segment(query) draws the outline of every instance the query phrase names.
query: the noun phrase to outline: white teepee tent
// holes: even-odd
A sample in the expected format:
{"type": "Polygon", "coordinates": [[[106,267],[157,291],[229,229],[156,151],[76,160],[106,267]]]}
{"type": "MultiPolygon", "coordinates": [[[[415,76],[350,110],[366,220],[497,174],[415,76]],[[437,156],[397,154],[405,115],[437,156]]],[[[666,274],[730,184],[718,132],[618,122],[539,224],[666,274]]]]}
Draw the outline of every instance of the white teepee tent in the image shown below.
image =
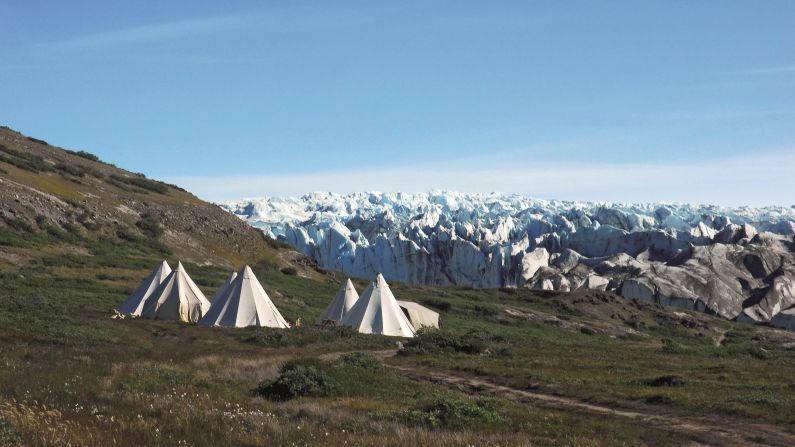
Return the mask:
{"type": "Polygon", "coordinates": [[[416,331],[402,311],[383,276],[379,273],[374,281],[365,291],[353,307],[343,317],[341,324],[354,327],[361,333],[368,333],[407,337],[413,337],[416,331]]]}
{"type": "Polygon", "coordinates": [[[226,290],[224,294],[215,301],[207,314],[198,323],[202,325],[211,326],[242,327],[253,326],[283,328],[291,327],[282,316],[257,279],[249,266],[245,266],[226,290]]]}
{"type": "Polygon", "coordinates": [[[326,324],[330,322],[339,323],[347,312],[353,307],[359,298],[353,284],[349,278],[341,287],[332,301],[324,311],[316,323],[319,325],[326,324]]]}
{"type": "Polygon", "coordinates": [[[406,301],[397,301],[399,305],[415,329],[420,329],[421,327],[438,328],[440,327],[439,321],[440,317],[439,313],[417,303],[406,301]]]}
{"type": "Polygon", "coordinates": [[[224,295],[230,285],[237,276],[237,272],[233,271],[227,278],[218,290],[213,296],[210,301],[211,304],[216,303],[217,299],[224,295]]]}
{"type": "Polygon", "coordinates": [[[172,271],[165,259],[156,269],[152,271],[133,293],[118,307],[119,314],[140,316],[146,300],[152,293],[172,271]]]}
{"type": "Polygon", "coordinates": [[[185,322],[197,322],[210,309],[210,303],[198,287],[189,276],[180,262],[177,267],[146,300],[140,317],[152,319],[167,320],[179,320],[185,322]]]}

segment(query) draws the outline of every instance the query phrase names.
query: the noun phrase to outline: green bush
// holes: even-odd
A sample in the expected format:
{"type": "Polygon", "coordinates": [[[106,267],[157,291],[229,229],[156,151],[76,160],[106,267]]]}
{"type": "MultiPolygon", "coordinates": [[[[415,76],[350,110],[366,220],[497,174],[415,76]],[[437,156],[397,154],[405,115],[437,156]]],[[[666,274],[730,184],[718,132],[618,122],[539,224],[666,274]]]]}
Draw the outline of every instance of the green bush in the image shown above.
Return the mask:
{"type": "Polygon", "coordinates": [[[172,250],[166,245],[157,239],[158,238],[151,237],[152,231],[156,231],[153,227],[149,227],[145,223],[146,230],[143,230],[151,232],[146,236],[151,236],[147,238],[142,237],[137,234],[129,227],[125,225],[120,225],[116,231],[116,236],[121,240],[134,243],[139,247],[145,247],[156,250],[160,254],[170,255],[172,250]]]}
{"type": "Polygon", "coordinates": [[[317,359],[301,359],[286,363],[281,368],[278,378],[273,381],[264,382],[256,389],[256,393],[267,398],[277,400],[288,400],[298,397],[321,397],[330,395],[334,388],[328,369],[329,365],[317,359]]]}
{"type": "Polygon", "coordinates": [[[297,274],[297,270],[293,267],[285,267],[281,269],[280,268],[280,272],[286,275],[291,276],[296,276],[297,274]]]}
{"type": "Polygon", "coordinates": [[[34,230],[32,226],[24,219],[20,218],[15,218],[6,216],[2,216],[2,220],[4,221],[6,225],[17,231],[28,233],[32,233],[34,230]]]}
{"type": "Polygon", "coordinates": [[[755,405],[768,406],[779,406],[787,403],[787,398],[785,397],[777,396],[768,391],[758,390],[730,397],[730,401],[735,403],[755,405]]]}
{"type": "Polygon", "coordinates": [[[432,307],[441,311],[449,311],[452,307],[450,302],[446,301],[435,298],[427,298],[422,301],[422,303],[430,307],[432,307]]]}
{"type": "Polygon", "coordinates": [[[32,142],[44,145],[50,145],[44,140],[39,139],[32,137],[27,137],[28,140],[32,142]]]}
{"type": "Polygon", "coordinates": [[[133,176],[127,177],[116,174],[112,174],[110,177],[109,182],[116,186],[126,190],[130,190],[129,186],[136,187],[144,192],[153,192],[161,194],[167,194],[168,188],[165,184],[145,178],[141,176],[133,176]]]}
{"type": "Polygon", "coordinates": [[[322,341],[328,341],[339,340],[347,344],[352,339],[356,339],[360,341],[366,341],[377,346],[381,345],[382,339],[371,335],[359,334],[354,328],[347,326],[335,326],[321,329],[316,327],[309,326],[287,330],[272,328],[250,328],[245,335],[241,337],[241,341],[269,347],[285,347],[296,346],[298,347],[322,341]]]}
{"type": "Polygon", "coordinates": [[[142,215],[140,220],[135,225],[147,236],[154,239],[158,238],[163,234],[163,230],[160,225],[158,220],[151,212],[147,211],[142,215]]]}
{"type": "Polygon", "coordinates": [[[0,228],[0,246],[25,247],[30,246],[29,241],[25,239],[20,237],[16,234],[11,233],[4,228],[0,228]]]}
{"type": "Polygon", "coordinates": [[[69,233],[75,236],[80,236],[81,234],[80,229],[76,226],[69,222],[67,222],[62,225],[63,229],[69,233]]]}
{"type": "Polygon", "coordinates": [[[270,247],[274,249],[293,249],[290,245],[286,243],[270,237],[265,234],[260,228],[258,230],[262,238],[266,243],[270,247]]]}
{"type": "Polygon", "coordinates": [[[469,354],[479,354],[485,352],[488,346],[487,342],[497,339],[492,335],[481,331],[472,330],[462,335],[458,335],[442,330],[422,328],[418,331],[416,336],[405,343],[405,349],[398,351],[403,355],[418,355],[435,353],[440,352],[457,352],[469,354]]]}
{"type": "Polygon", "coordinates": [[[644,385],[654,387],[673,387],[684,386],[686,383],[682,377],[678,375],[664,375],[648,379],[643,381],[644,385]]]}
{"type": "Polygon", "coordinates": [[[16,433],[12,426],[7,420],[0,416],[0,445],[8,446],[15,445],[20,445],[22,441],[21,437],[16,433]]]}
{"type": "Polygon", "coordinates": [[[684,346],[677,342],[671,339],[666,338],[662,340],[662,345],[661,352],[668,354],[681,354],[687,352],[687,350],[684,346]]]}
{"type": "Polygon", "coordinates": [[[8,163],[21,169],[36,173],[44,171],[51,171],[52,167],[44,161],[42,157],[34,154],[15,150],[2,145],[0,145],[0,151],[4,152],[4,154],[0,154],[0,161],[8,163]]]}
{"type": "Polygon", "coordinates": [[[479,315],[487,317],[491,316],[495,316],[499,314],[499,310],[492,306],[477,304],[473,305],[473,310],[479,315]]]}
{"type": "Polygon", "coordinates": [[[99,178],[103,178],[102,174],[98,171],[90,167],[77,164],[56,163],[55,168],[56,170],[69,175],[76,177],[85,177],[86,175],[90,175],[99,178]]]}
{"type": "Polygon", "coordinates": [[[772,358],[770,351],[758,346],[752,346],[747,349],[748,354],[757,359],[762,360],[767,360],[772,358]]]}
{"type": "Polygon", "coordinates": [[[84,227],[89,230],[96,230],[99,225],[94,222],[90,221],[95,217],[89,210],[83,209],[83,211],[77,216],[76,220],[84,227]]]}
{"type": "Polygon", "coordinates": [[[475,425],[486,425],[503,422],[503,418],[496,409],[496,402],[488,399],[456,399],[449,397],[438,397],[414,408],[403,412],[402,417],[410,422],[432,427],[457,428],[463,428],[475,425]]]}
{"type": "Polygon", "coordinates": [[[93,161],[97,162],[101,162],[101,161],[98,156],[95,155],[91,153],[84,151],[77,151],[65,150],[67,153],[93,161]]]}
{"type": "Polygon", "coordinates": [[[116,230],[116,234],[118,238],[129,242],[133,242],[137,243],[142,241],[140,239],[128,226],[121,226],[116,230]]]}
{"type": "Polygon", "coordinates": [[[341,365],[352,367],[354,368],[372,371],[378,371],[383,369],[384,367],[383,363],[378,359],[368,354],[360,352],[345,353],[340,357],[339,361],[341,365]]]}
{"type": "Polygon", "coordinates": [[[45,228],[48,235],[57,240],[71,242],[75,242],[77,238],[76,239],[75,235],[62,230],[54,225],[49,225],[45,228]]]}

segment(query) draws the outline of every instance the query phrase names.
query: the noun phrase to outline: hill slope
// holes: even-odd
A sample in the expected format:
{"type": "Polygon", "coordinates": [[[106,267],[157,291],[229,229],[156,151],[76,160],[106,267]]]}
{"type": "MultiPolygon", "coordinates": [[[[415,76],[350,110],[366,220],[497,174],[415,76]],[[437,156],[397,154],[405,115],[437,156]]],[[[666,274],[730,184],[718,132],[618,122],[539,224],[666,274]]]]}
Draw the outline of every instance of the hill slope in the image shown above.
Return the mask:
{"type": "Polygon", "coordinates": [[[6,127],[0,127],[0,243],[3,247],[0,256],[0,269],[8,269],[34,262],[45,253],[49,256],[68,254],[83,256],[94,256],[104,247],[122,247],[142,256],[175,257],[195,264],[219,266],[229,268],[264,260],[284,264],[298,257],[285,253],[277,254],[276,246],[263,235],[215,205],[202,201],[184,190],[102,162],[91,154],[64,150],[50,145],[43,141],[25,136],[6,127]]]}

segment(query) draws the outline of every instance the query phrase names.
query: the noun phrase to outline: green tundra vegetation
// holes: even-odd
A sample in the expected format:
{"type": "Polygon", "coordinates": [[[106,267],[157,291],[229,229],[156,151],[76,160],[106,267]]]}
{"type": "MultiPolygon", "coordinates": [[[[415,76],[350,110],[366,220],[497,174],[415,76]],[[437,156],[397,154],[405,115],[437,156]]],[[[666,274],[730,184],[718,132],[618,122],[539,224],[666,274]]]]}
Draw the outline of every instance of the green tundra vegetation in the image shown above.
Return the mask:
{"type": "MultiPolygon", "coordinates": [[[[463,390],[403,374],[394,364],[468,375],[521,390],[533,390],[613,407],[676,415],[701,415],[750,424],[769,424],[787,430],[794,426],[795,353],[789,334],[623,299],[599,292],[562,294],[525,290],[486,290],[393,285],[394,295],[439,309],[444,327],[438,331],[422,331],[396,354],[396,339],[359,334],[346,327],[316,329],[311,324],[337,290],[342,275],[329,273],[319,280],[284,272],[275,264],[263,260],[253,268],[286,319],[305,323],[288,330],[258,328],[236,329],[208,328],[172,322],[109,318],[113,309],[165,254],[155,247],[130,243],[90,242],[91,256],[56,254],[26,267],[2,264],[0,299],[0,437],[8,445],[70,445],[260,445],[267,440],[279,444],[370,445],[447,442],[452,444],[537,445],[680,444],[700,439],[698,435],[639,425],[630,420],[536,405],[507,397],[463,390]]],[[[189,264],[185,268],[209,296],[229,272],[222,268],[189,264]]],[[[22,235],[27,230],[4,226],[2,240],[37,242],[22,235]]],[[[41,231],[39,237],[52,242],[77,237],[41,231]]]]}
{"type": "MultiPolygon", "coordinates": [[[[576,445],[791,444],[795,436],[795,334],[760,326],[745,325],[679,309],[628,300],[597,290],[557,293],[530,290],[390,285],[396,297],[435,308],[441,315],[442,328],[405,339],[359,334],[347,327],[314,328],[314,322],[346,277],[339,273],[323,271],[279,242],[269,240],[223,212],[201,220],[213,207],[172,186],[124,172],[87,154],[64,152],[6,130],[0,128],[0,181],[17,189],[0,189],[0,424],[0,445],[162,445],[166,446],[269,445],[576,445]],[[303,323],[287,330],[210,328],[174,322],[111,318],[113,310],[164,257],[173,266],[178,259],[207,296],[211,296],[233,268],[248,262],[287,321],[303,323]]],[[[360,293],[368,280],[356,279],[360,293]]]]}

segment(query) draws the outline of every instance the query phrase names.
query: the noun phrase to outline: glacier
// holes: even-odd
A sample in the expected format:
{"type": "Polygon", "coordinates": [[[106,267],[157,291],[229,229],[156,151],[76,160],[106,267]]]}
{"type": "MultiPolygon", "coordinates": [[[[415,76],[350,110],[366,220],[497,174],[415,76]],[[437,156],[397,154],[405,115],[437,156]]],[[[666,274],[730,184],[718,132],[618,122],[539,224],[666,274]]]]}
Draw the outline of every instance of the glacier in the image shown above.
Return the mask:
{"type": "Polygon", "coordinates": [[[483,287],[521,287],[568,291],[582,287],[612,291],[627,297],[715,313],[735,320],[795,326],[795,206],[735,207],[673,203],[624,204],[620,203],[547,200],[498,193],[473,194],[444,191],[424,193],[394,193],[364,192],[347,194],[313,193],[294,198],[266,197],[230,201],[218,204],[274,238],[285,242],[314,259],[325,269],[342,271],[353,276],[373,278],[378,271],[388,279],[407,283],[483,287]]]}

